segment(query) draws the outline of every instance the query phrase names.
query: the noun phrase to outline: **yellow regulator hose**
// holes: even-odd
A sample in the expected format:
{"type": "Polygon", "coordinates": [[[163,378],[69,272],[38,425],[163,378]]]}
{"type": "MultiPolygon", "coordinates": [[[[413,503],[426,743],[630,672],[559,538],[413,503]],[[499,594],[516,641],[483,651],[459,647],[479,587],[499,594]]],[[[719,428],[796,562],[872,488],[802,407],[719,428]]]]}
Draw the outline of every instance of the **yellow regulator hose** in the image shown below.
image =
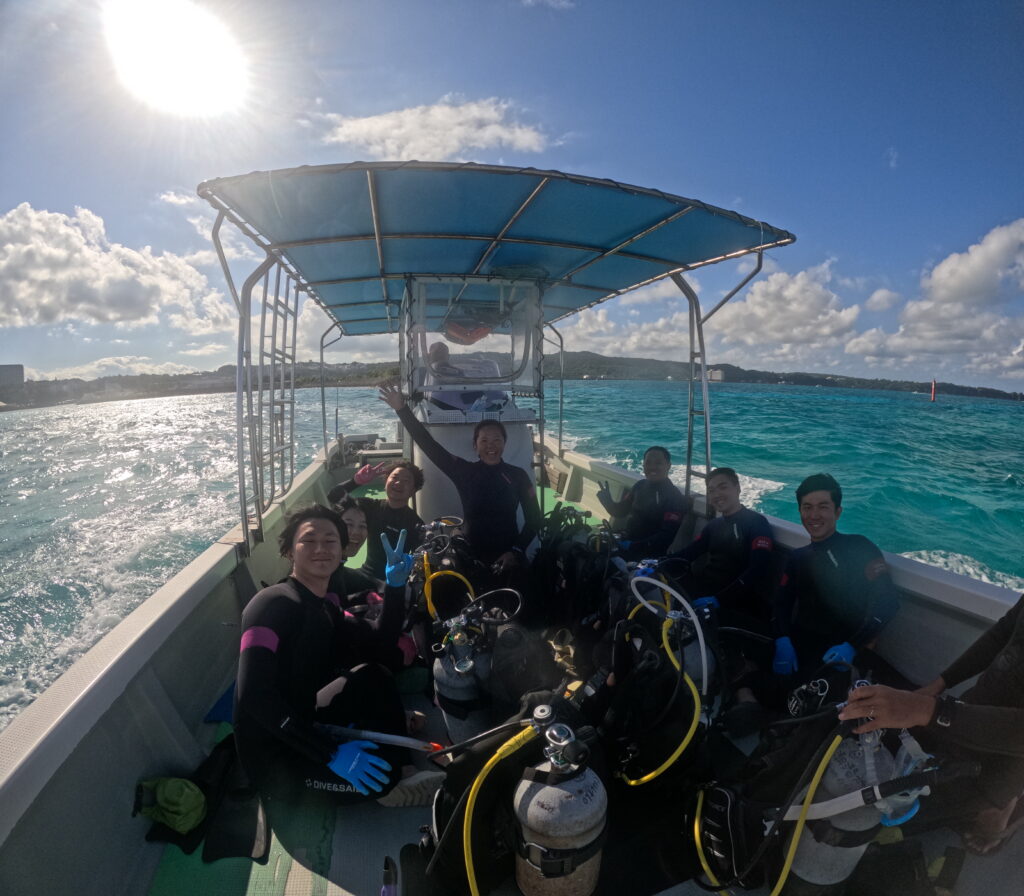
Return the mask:
{"type": "Polygon", "coordinates": [[[536,727],[530,726],[512,737],[498,748],[494,755],[487,761],[475,779],[469,792],[465,810],[463,833],[463,846],[467,877],[471,896],[479,896],[479,890],[476,883],[471,840],[472,820],[476,799],[485,779],[493,768],[504,759],[538,736],[536,727]]]}

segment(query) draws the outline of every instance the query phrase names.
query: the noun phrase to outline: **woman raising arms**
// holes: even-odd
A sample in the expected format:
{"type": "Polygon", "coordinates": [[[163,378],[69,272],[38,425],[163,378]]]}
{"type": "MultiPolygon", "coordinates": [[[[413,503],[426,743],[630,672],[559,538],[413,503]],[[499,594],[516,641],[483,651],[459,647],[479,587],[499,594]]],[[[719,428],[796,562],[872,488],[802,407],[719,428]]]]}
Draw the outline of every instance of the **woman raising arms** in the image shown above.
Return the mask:
{"type": "Polygon", "coordinates": [[[478,560],[502,574],[520,564],[526,549],[533,540],[541,523],[541,516],[531,478],[526,471],[502,460],[507,437],[504,426],[498,421],[484,420],[477,424],[473,434],[473,446],[479,459],[474,462],[455,456],[438,443],[411,411],[397,386],[386,384],[380,388],[380,398],[392,408],[420,449],[452,481],[462,500],[466,539],[478,560]],[[516,513],[521,507],[525,525],[520,529],[516,513]]]}

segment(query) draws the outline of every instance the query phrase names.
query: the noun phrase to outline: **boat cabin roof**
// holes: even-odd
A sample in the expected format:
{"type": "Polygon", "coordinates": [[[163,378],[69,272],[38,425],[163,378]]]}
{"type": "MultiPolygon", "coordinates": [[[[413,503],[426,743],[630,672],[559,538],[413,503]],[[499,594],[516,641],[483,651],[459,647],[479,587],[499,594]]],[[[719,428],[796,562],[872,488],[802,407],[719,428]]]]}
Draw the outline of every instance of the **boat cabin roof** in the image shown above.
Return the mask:
{"type": "Polygon", "coordinates": [[[411,279],[462,280],[461,303],[472,302],[479,286],[479,302],[494,302],[490,281],[529,281],[541,287],[544,321],[551,322],[676,273],[794,242],[793,234],[727,210],[656,190],[555,171],[463,163],[403,162],[351,163],[264,171],[205,181],[197,192],[291,271],[303,289],[351,336],[397,332],[402,298],[411,279]]]}

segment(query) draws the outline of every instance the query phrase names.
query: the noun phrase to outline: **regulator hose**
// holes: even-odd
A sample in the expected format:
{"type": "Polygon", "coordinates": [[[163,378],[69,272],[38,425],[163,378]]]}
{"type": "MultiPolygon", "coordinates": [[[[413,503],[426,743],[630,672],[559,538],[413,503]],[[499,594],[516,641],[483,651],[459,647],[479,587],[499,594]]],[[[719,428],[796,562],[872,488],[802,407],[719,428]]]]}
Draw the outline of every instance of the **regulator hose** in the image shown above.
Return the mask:
{"type": "Polygon", "coordinates": [[[468,884],[471,896],[479,896],[479,890],[476,882],[472,851],[472,819],[476,800],[484,781],[494,767],[501,761],[514,753],[528,742],[537,737],[539,732],[532,726],[516,734],[498,748],[495,753],[485,764],[471,786],[466,804],[463,831],[463,847],[468,884]]]}
{"type": "Polygon", "coordinates": [[[665,591],[677,600],[689,615],[694,625],[699,644],[702,670],[702,682],[701,695],[706,698],[709,678],[707,664],[707,649],[701,624],[699,619],[688,602],[676,591],[665,583],[647,576],[636,576],[630,580],[630,586],[635,598],[656,615],[660,615],[656,607],[648,601],[639,593],[638,583],[649,583],[665,591]]]}
{"type": "Polygon", "coordinates": [[[720,882],[716,880],[707,863],[700,836],[701,830],[701,811],[703,804],[703,790],[699,794],[693,829],[697,855],[711,883],[711,887],[695,878],[693,882],[703,889],[716,891],[736,884],[749,875],[760,861],[784,820],[786,814],[794,803],[811,769],[815,769],[813,779],[808,791],[781,876],[770,896],[778,896],[790,870],[796,849],[814,794],[827,767],[843,738],[843,731],[852,728],[847,722],[835,727],[822,742],[803,774],[797,781],[781,807],[776,812],[776,817],[745,868],[728,881],[720,882]]]}

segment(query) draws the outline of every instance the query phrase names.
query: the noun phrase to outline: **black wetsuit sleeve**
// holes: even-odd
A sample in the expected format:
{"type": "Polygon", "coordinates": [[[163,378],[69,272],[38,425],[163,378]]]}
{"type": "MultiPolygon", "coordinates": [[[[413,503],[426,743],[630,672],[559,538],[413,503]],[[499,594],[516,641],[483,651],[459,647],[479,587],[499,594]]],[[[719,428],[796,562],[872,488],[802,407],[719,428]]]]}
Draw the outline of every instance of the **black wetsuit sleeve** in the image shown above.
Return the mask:
{"type": "Polygon", "coordinates": [[[457,475],[460,460],[437,442],[426,428],[415,416],[409,406],[403,406],[397,413],[400,420],[415,442],[428,458],[446,475],[454,479],[457,475]]]}
{"type": "Polygon", "coordinates": [[[682,522],[684,516],[692,504],[692,499],[685,496],[676,488],[664,489],[659,485],[654,486],[655,493],[664,496],[664,501],[653,508],[656,515],[657,528],[650,535],[632,539],[630,551],[647,550],[652,557],[663,556],[673,542],[682,522]]]}
{"type": "Polygon", "coordinates": [[[897,592],[887,565],[880,551],[868,542],[875,555],[866,563],[863,573],[866,587],[868,592],[867,611],[864,621],[848,640],[855,648],[859,648],[871,642],[897,614],[900,605],[897,592]]]}
{"type": "Polygon", "coordinates": [[[346,613],[338,630],[338,654],[342,665],[348,668],[365,662],[386,661],[391,658],[398,638],[401,632],[405,606],[405,588],[388,586],[384,590],[382,612],[371,618],[346,613]]]}
{"type": "Polygon", "coordinates": [[[709,540],[706,533],[707,526],[697,537],[681,550],[669,556],[683,559],[692,563],[695,560],[707,553],[709,545],[709,540]]]}
{"type": "Polygon", "coordinates": [[[246,607],[242,619],[242,633],[237,682],[237,699],[238,711],[269,734],[289,747],[316,762],[328,763],[334,749],[333,742],[315,729],[310,720],[299,717],[280,687],[284,674],[280,667],[282,643],[297,640],[303,614],[298,603],[286,591],[287,586],[277,585],[258,593],[246,607]]]}
{"type": "Polygon", "coordinates": [[[977,752],[1024,758],[1024,708],[981,705],[958,703],[955,716],[948,728],[937,728],[933,722],[929,727],[942,733],[944,737],[963,747],[977,752]]]}
{"type": "Polygon", "coordinates": [[[536,495],[536,491],[528,475],[523,471],[522,481],[519,490],[520,502],[524,515],[524,525],[516,542],[516,547],[523,551],[530,545],[541,528],[543,521],[536,495]]]}
{"type": "Polygon", "coordinates": [[[333,504],[339,503],[345,500],[351,492],[356,486],[354,479],[350,479],[331,488],[328,492],[327,497],[329,502],[333,504]]]}
{"type": "Polygon", "coordinates": [[[1020,615],[1024,610],[1024,594],[1016,604],[984,633],[956,660],[941,674],[947,688],[951,688],[986,670],[999,652],[1008,644],[1012,636],[1020,615]]]}

